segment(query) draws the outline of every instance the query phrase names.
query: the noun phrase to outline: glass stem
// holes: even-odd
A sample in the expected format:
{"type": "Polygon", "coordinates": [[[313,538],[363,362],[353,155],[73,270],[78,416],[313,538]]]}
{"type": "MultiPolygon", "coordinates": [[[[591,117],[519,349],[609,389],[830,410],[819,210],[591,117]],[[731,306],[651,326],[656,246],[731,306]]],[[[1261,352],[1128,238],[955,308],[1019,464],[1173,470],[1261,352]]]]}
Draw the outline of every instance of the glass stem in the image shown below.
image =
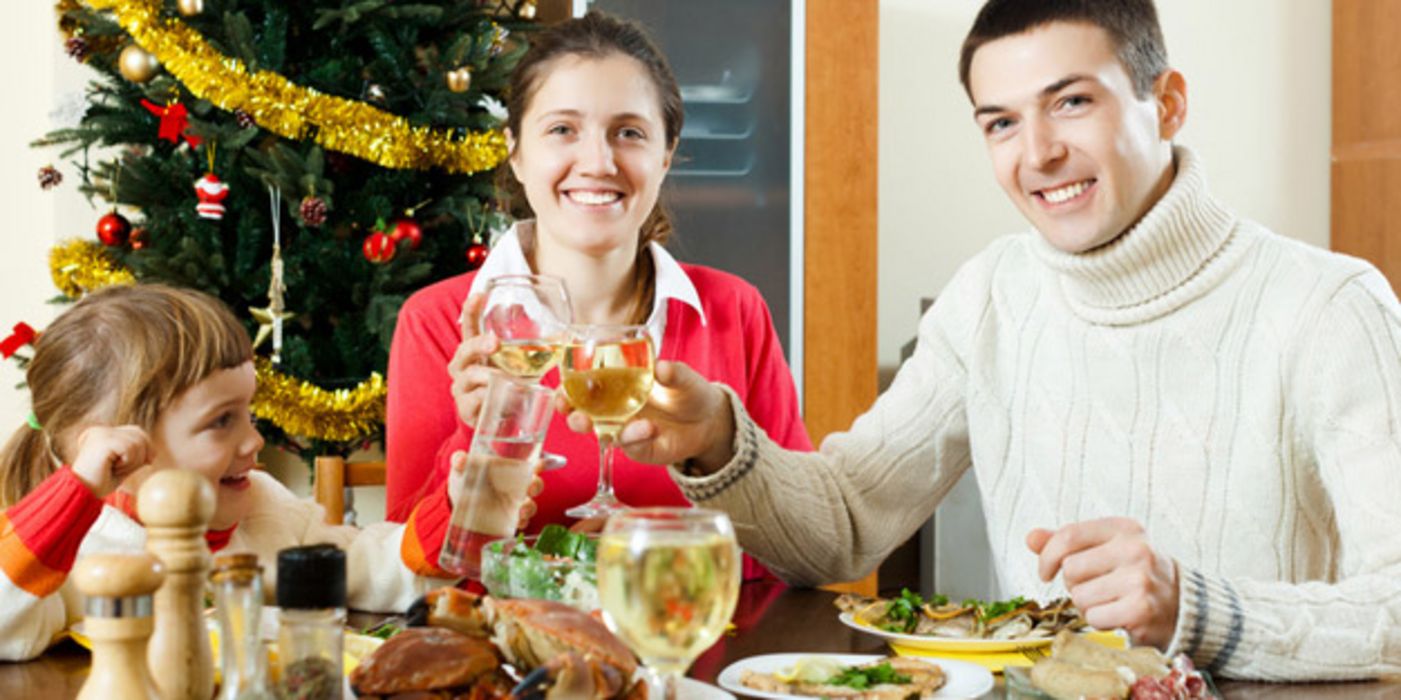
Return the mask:
{"type": "Polygon", "coordinates": [[[679,684],[680,672],[663,670],[650,666],[643,666],[648,676],[648,683],[652,691],[660,691],[661,700],[677,700],[679,684]]]}
{"type": "Polygon", "coordinates": [[[616,430],[610,430],[597,432],[600,452],[599,465],[598,496],[596,500],[607,499],[611,501],[615,498],[613,488],[614,446],[616,439],[616,430]]]}

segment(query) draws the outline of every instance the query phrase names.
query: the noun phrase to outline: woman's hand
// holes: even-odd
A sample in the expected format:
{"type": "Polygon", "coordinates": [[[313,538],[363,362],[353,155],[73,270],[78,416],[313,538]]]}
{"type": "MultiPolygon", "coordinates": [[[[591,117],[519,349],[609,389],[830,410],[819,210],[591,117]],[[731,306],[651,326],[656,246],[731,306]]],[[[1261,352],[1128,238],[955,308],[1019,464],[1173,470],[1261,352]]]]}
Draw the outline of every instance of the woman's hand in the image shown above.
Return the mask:
{"type": "Polygon", "coordinates": [[[488,357],[499,348],[499,340],[492,333],[478,334],[479,319],[486,303],[486,295],[479,293],[469,297],[464,305],[460,319],[461,341],[448,366],[451,383],[450,392],[453,398],[459,419],[470,427],[474,427],[485,395],[485,385],[495,371],[488,366],[488,357]]]}
{"type": "MultiPolygon", "coordinates": [[[[717,471],[733,458],[734,417],[728,398],[723,391],[683,363],[665,361],[657,363],[655,370],[656,379],[647,404],[621,431],[619,445],[631,460],[654,464],[674,464],[693,459],[695,466],[705,473],[717,471]]],[[[572,409],[561,394],[555,405],[567,418],[569,427],[578,432],[592,431],[592,425],[587,416],[572,409]]]]}
{"type": "Polygon", "coordinates": [[[115,490],[128,475],[151,462],[155,454],[150,439],[143,429],[133,424],[117,427],[93,426],[81,431],[77,441],[77,455],[70,466],[74,474],[88,486],[98,498],[103,498],[115,490]]]}

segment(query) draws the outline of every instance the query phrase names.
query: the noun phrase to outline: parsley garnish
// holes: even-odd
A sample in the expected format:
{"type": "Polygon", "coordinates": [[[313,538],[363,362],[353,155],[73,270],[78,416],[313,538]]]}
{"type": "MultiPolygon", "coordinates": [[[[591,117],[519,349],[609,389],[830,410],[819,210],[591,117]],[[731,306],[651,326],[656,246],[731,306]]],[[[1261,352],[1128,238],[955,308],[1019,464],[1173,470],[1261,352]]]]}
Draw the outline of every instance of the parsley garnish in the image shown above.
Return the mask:
{"type": "Polygon", "coordinates": [[[912,682],[911,677],[896,672],[888,661],[875,666],[863,668],[853,667],[846,668],[838,675],[827,681],[827,684],[844,686],[856,689],[865,689],[869,687],[884,684],[908,684],[912,682]]]}
{"type": "Polygon", "coordinates": [[[899,632],[910,632],[915,628],[920,610],[924,602],[920,595],[911,591],[906,588],[902,588],[901,595],[890,602],[887,607],[885,617],[892,622],[884,626],[888,631],[899,632]]]}

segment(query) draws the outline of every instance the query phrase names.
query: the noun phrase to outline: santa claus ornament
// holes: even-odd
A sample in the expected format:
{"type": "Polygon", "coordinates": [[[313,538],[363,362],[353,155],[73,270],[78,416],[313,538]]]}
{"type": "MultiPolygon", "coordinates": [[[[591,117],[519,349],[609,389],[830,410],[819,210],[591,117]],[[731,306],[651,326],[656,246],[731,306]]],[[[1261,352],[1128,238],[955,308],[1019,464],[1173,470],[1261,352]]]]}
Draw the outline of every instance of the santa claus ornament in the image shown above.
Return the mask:
{"type": "Polygon", "coordinates": [[[225,213],[225,206],[221,203],[228,195],[229,188],[211,172],[195,182],[194,186],[199,203],[195,206],[199,216],[207,219],[218,220],[222,219],[225,213]]]}

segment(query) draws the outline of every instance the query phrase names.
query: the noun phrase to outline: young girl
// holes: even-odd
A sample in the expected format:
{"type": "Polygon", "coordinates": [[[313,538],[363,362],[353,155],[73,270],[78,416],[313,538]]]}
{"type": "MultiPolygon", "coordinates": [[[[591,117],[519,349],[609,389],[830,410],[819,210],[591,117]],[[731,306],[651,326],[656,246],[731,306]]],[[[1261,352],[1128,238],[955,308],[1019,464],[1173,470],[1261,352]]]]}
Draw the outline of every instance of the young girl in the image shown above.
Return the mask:
{"type": "Polygon", "coordinates": [[[295,496],[273,478],[253,467],[264,441],[252,423],[250,407],[256,384],[249,337],[221,302],[198,292],[153,285],[113,287],[92,293],[59,317],[39,338],[26,377],[32,396],[33,416],[9,441],[0,457],[0,495],[6,508],[0,522],[0,660],[35,658],[81,615],[81,596],[65,580],[76,558],[92,552],[142,549],[146,534],[135,513],[135,493],[150,474],[170,467],[197,471],[214,485],[218,502],[206,538],[212,550],[252,551],[263,565],[270,600],[276,585],[276,552],[290,546],[329,542],[347,550],[349,606],[369,610],[404,610],[423,590],[450,582],[416,578],[400,561],[404,524],[377,524],[364,529],[324,524],[322,507],[295,496]]]}
{"type": "MultiPolygon", "coordinates": [[[[493,336],[478,336],[475,321],[487,282],[500,275],[540,273],[565,279],[577,323],[647,324],[660,360],[681,360],[709,379],[730,385],[773,440],[791,449],[812,449],[800,418],[794,384],[765,303],[755,288],[733,275],[705,267],[678,263],[663,247],[672,227],[657,198],[682,131],[683,107],[677,83],[664,57],[639,25],[595,12],[537,33],[510,80],[507,133],[511,153],[505,182],[520,222],[498,242],[480,270],[443,281],[413,294],[400,312],[390,357],[387,438],[389,518],[402,520],[412,510],[423,523],[447,518],[440,484],[449,477],[452,454],[468,448],[482,389],[493,372],[486,360],[500,342],[493,336]]],[[[571,432],[558,417],[548,433],[545,450],[567,457],[567,466],[542,473],[543,487],[529,532],[549,523],[571,523],[563,511],[588,500],[596,490],[598,453],[595,436],[571,432]]],[[[688,504],[665,471],[619,457],[613,475],[618,498],[630,506],[688,504]]],[[[436,551],[436,542],[422,537],[421,551],[436,551]]],[[[747,577],[760,576],[763,570],[746,562],[747,577]]],[[[558,386],[557,370],[543,379],[547,386],[558,386]]]]}

